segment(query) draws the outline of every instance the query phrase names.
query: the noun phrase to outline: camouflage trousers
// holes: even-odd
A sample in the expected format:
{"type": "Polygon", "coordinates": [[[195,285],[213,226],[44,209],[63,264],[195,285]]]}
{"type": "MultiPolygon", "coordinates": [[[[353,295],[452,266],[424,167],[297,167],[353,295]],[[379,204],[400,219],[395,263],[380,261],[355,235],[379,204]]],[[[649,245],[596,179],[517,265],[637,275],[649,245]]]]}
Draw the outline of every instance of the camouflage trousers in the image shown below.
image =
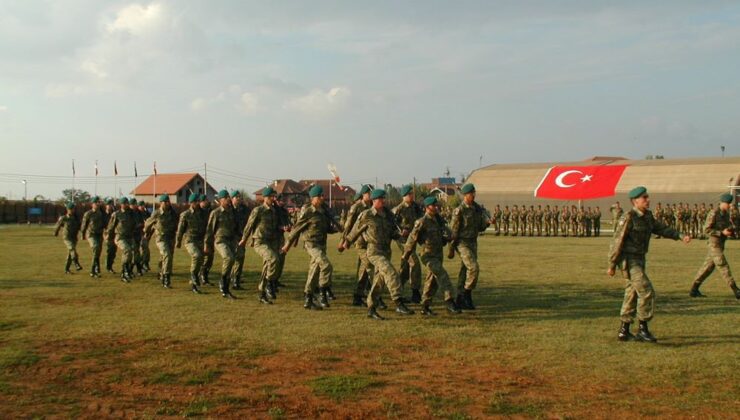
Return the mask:
{"type": "Polygon", "coordinates": [[[117,247],[114,241],[107,240],[106,243],[106,270],[112,270],[115,259],[117,252],[117,247]]]}
{"type": "MultiPolygon", "coordinates": [[[[421,277],[421,265],[418,254],[415,251],[410,254],[410,260],[402,260],[400,267],[400,279],[402,288],[408,280],[412,290],[419,290],[422,284],[421,277]]],[[[406,240],[405,238],[396,241],[397,245],[403,255],[406,240]]]]}
{"type": "Polygon", "coordinates": [[[445,301],[453,299],[455,295],[451,281],[447,272],[443,266],[443,258],[440,256],[432,256],[425,254],[421,256],[421,261],[427,270],[427,274],[425,278],[422,299],[422,304],[429,305],[439,289],[443,291],[445,301]]]}
{"type": "Polygon", "coordinates": [[[97,235],[88,235],[87,239],[91,249],[92,253],[92,267],[97,266],[99,267],[102,250],[102,245],[103,241],[102,234],[97,235]]]}
{"type": "Polygon", "coordinates": [[[627,323],[632,323],[636,314],[639,321],[649,321],[654,317],[655,301],[655,293],[652,284],[645,271],[645,259],[641,256],[627,256],[623,262],[621,269],[626,282],[624,298],[621,310],[621,321],[627,323]]]}
{"type": "Polygon", "coordinates": [[[498,236],[502,233],[502,222],[500,219],[496,219],[494,223],[494,227],[495,235],[498,236]]]}
{"type": "Polygon", "coordinates": [[[561,235],[564,237],[568,237],[569,221],[565,220],[560,223],[560,227],[561,235]]]}
{"type": "Polygon", "coordinates": [[[374,277],[374,268],[367,255],[367,249],[363,248],[358,248],[357,275],[357,282],[355,292],[355,296],[364,296],[365,290],[369,288],[374,277]]]}
{"type": "Polygon", "coordinates": [[[594,220],[593,223],[593,234],[594,236],[599,237],[600,235],[601,221],[599,220],[594,220]]]}
{"type": "MultiPolygon", "coordinates": [[[[223,242],[215,243],[215,249],[219,254],[222,260],[222,268],[221,275],[228,277],[232,272],[235,262],[235,248],[233,243],[230,241],[228,242],[223,242]]],[[[215,251],[211,249],[211,254],[215,251]]]]}
{"type": "Polygon", "coordinates": [[[190,273],[194,273],[197,275],[200,271],[203,265],[204,258],[203,245],[203,240],[199,241],[190,241],[185,244],[186,251],[187,251],[191,258],[190,273]]]}
{"type": "Polygon", "coordinates": [[[67,261],[70,262],[78,262],[79,255],[78,254],[76,248],[77,244],[77,240],[68,239],[64,239],[64,241],[63,241],[68,252],[67,261]]]}
{"type": "Polygon", "coordinates": [[[134,237],[131,243],[133,258],[133,263],[137,264],[141,264],[142,263],[141,252],[141,242],[144,238],[140,236],[134,236],[134,237]]]}
{"type": "Polygon", "coordinates": [[[479,272],[479,265],[477,259],[477,240],[461,240],[457,246],[457,250],[460,256],[462,262],[458,278],[458,283],[457,288],[460,293],[463,289],[472,290],[476,288],[478,282],[479,272]]]}
{"type": "Polygon", "coordinates": [[[503,223],[503,231],[504,235],[509,235],[510,231],[510,224],[508,220],[504,220],[503,223]]]}
{"type": "Polygon", "coordinates": [[[518,234],[519,228],[519,224],[518,220],[513,220],[511,223],[511,228],[512,236],[517,236],[518,234]]]}
{"type": "Polygon", "coordinates": [[[141,263],[148,265],[150,261],[151,255],[149,245],[149,241],[150,240],[143,236],[139,244],[139,249],[140,259],[141,263]]]}
{"type": "Polygon", "coordinates": [[[213,242],[212,241],[209,245],[210,252],[209,253],[204,255],[203,264],[202,263],[201,273],[208,271],[212,268],[215,254],[215,246],[213,242]]]}
{"type": "Polygon", "coordinates": [[[238,240],[233,244],[234,254],[234,262],[231,273],[231,279],[234,285],[238,285],[241,281],[245,260],[246,252],[246,248],[237,246],[238,240]]]}
{"type": "Polygon", "coordinates": [[[160,254],[160,274],[165,275],[171,275],[172,271],[174,252],[174,242],[170,240],[163,240],[155,242],[160,254]]]}
{"type": "Polygon", "coordinates": [[[703,264],[697,273],[694,281],[693,286],[697,288],[701,286],[704,281],[711,275],[716,268],[719,272],[727,284],[731,287],[736,284],[733,277],[728,263],[724,253],[724,243],[719,246],[709,246],[707,255],[703,264]]]}
{"type": "MultiPolygon", "coordinates": [[[[281,279],[284,269],[286,257],[286,254],[278,252],[278,263],[276,277],[276,279],[281,279]]],[[[277,247],[278,251],[285,245],[285,238],[281,233],[278,240],[277,247]]]]}
{"type": "Polygon", "coordinates": [[[401,286],[399,274],[391,264],[389,256],[381,255],[368,255],[368,258],[374,268],[374,275],[371,288],[367,298],[367,307],[375,307],[384,287],[388,287],[392,301],[398,301],[401,296],[401,286]]]}
{"type": "Polygon", "coordinates": [[[560,228],[559,227],[559,221],[557,220],[553,220],[551,226],[551,236],[558,236],[560,228]]]}
{"type": "Polygon", "coordinates": [[[545,220],[544,222],[543,229],[545,236],[549,236],[551,235],[552,227],[552,222],[549,220],[545,220]]]}
{"type": "Polygon", "coordinates": [[[525,220],[520,220],[519,224],[520,232],[519,232],[521,236],[525,236],[527,232],[528,228],[527,221],[525,220]]]}
{"type": "Polygon", "coordinates": [[[258,289],[261,293],[268,287],[269,283],[278,279],[278,273],[280,261],[279,246],[277,240],[269,241],[255,240],[253,248],[258,255],[262,258],[263,262],[262,269],[258,285],[258,289]]]}
{"type": "Polygon", "coordinates": [[[331,287],[333,279],[333,267],[327,256],[325,244],[317,244],[309,242],[305,242],[304,247],[310,258],[309,268],[304,293],[309,294],[313,294],[318,287],[331,287]]]}
{"type": "Polygon", "coordinates": [[[116,238],[115,243],[117,247],[121,252],[121,260],[122,266],[126,266],[134,263],[134,253],[133,238],[122,238],[118,237],[120,238],[116,238]]]}

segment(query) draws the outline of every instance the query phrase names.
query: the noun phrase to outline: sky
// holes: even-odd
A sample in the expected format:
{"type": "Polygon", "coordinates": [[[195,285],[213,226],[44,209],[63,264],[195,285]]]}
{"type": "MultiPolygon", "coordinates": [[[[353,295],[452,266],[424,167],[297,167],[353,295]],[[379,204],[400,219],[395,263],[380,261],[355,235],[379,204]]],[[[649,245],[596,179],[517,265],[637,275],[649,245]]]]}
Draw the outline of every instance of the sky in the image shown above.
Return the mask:
{"type": "Polygon", "coordinates": [[[156,161],[159,173],[210,168],[209,180],[214,186],[255,190],[276,178],[328,178],[327,164],[333,163],[346,184],[355,186],[363,182],[402,184],[450,174],[458,178],[484,164],[581,160],[598,154],[639,158],[654,154],[670,157],[719,156],[722,144],[730,155],[740,155],[740,4],[736,1],[395,1],[104,1],[98,0],[0,1],[0,196],[22,198],[26,178],[29,198],[38,194],[54,198],[71,185],[72,159],[76,170],[76,186],[102,195],[125,194],[134,186],[134,161],[142,181],[156,161]],[[116,185],[112,177],[114,160],[120,175],[116,185]],[[95,160],[101,175],[94,185],[95,160]]]}

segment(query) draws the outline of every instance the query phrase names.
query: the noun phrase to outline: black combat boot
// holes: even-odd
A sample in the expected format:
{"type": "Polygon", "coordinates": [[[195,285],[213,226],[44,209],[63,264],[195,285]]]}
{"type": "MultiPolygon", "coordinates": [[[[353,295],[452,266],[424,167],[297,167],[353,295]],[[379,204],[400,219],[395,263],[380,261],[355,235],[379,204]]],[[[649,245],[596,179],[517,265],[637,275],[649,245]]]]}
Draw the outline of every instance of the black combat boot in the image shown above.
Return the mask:
{"type": "Polygon", "coordinates": [[[273,281],[269,281],[266,288],[266,293],[269,298],[270,299],[275,300],[277,297],[277,293],[275,285],[273,281]]]}
{"type": "Polygon", "coordinates": [[[352,306],[358,306],[356,307],[362,306],[366,306],[366,304],[364,300],[362,295],[354,294],[353,297],[352,306]]]}
{"type": "Polygon", "coordinates": [[[421,293],[419,289],[413,289],[412,292],[411,303],[417,304],[421,303],[421,297],[422,299],[421,293]]]}
{"type": "Polygon", "coordinates": [[[630,332],[630,323],[624,322],[623,322],[619,330],[618,335],[618,340],[623,342],[628,341],[634,340],[635,336],[630,332]]]}
{"type": "Polygon", "coordinates": [[[201,293],[198,287],[199,282],[197,273],[196,272],[192,272],[190,273],[191,291],[196,294],[201,294],[201,293]]]}
{"type": "Polygon", "coordinates": [[[381,321],[385,319],[378,313],[375,307],[376,306],[370,306],[368,312],[367,316],[372,319],[381,321]]]}
{"type": "Polygon", "coordinates": [[[238,276],[232,279],[232,288],[235,290],[243,290],[242,286],[241,285],[241,278],[238,276]]]}
{"type": "Polygon", "coordinates": [[[456,306],[460,309],[468,309],[466,303],[465,296],[463,293],[459,293],[461,294],[458,294],[455,300],[455,302],[456,306]]]}
{"type": "Polygon", "coordinates": [[[327,296],[327,298],[331,300],[335,300],[336,298],[330,286],[325,288],[327,296]]]}
{"type": "Polygon", "coordinates": [[[267,305],[273,304],[268,295],[267,291],[264,290],[260,293],[259,298],[259,302],[263,304],[269,304],[267,305]]]}
{"type": "Polygon", "coordinates": [[[382,299],[382,297],[378,297],[376,305],[378,309],[385,310],[387,309],[387,306],[382,299]]]}
{"type": "Polygon", "coordinates": [[[236,297],[230,292],[229,287],[229,279],[228,275],[222,275],[219,286],[220,286],[220,290],[223,298],[232,299],[236,299],[236,297]]]}
{"type": "Polygon", "coordinates": [[[472,290],[465,289],[464,294],[465,304],[465,309],[474,310],[476,309],[473,303],[472,296],[472,290]]]}
{"type": "Polygon", "coordinates": [[[209,281],[209,270],[203,269],[200,275],[200,278],[203,285],[205,285],[212,286],[212,285],[209,281]]]}
{"type": "Polygon", "coordinates": [[[424,303],[421,308],[421,314],[425,316],[436,316],[436,313],[431,309],[430,304],[431,303],[424,303]]]}
{"type": "Polygon", "coordinates": [[[639,330],[635,337],[639,341],[654,343],[658,341],[650,332],[648,328],[648,323],[645,321],[639,321],[639,330]]]}
{"type": "Polygon", "coordinates": [[[167,274],[164,274],[163,277],[163,287],[169,289],[171,288],[171,275],[167,274]]]}
{"type": "Polygon", "coordinates": [[[140,263],[135,263],[136,270],[136,274],[140,277],[143,277],[144,273],[143,271],[142,264],[140,263]]]}
{"type": "Polygon", "coordinates": [[[74,265],[76,270],[79,271],[83,270],[83,268],[79,262],[78,257],[75,257],[73,261],[74,265]]]}
{"type": "Polygon", "coordinates": [[[396,312],[403,315],[413,315],[414,311],[410,309],[399,299],[394,302],[396,305],[396,312]]]}
{"type": "Polygon", "coordinates": [[[453,314],[458,314],[462,313],[462,310],[461,310],[453,299],[450,299],[446,300],[446,307],[447,311],[453,314]]]}
{"type": "Polygon", "coordinates": [[[320,310],[324,309],[321,306],[317,305],[315,301],[312,293],[307,293],[303,296],[305,296],[304,307],[305,309],[314,310],[320,310]]]}
{"type": "Polygon", "coordinates": [[[328,295],[327,288],[320,288],[319,291],[319,304],[320,304],[322,308],[326,308],[330,307],[329,299],[328,295]]]}
{"type": "Polygon", "coordinates": [[[733,291],[736,298],[736,299],[740,300],[740,288],[738,288],[734,283],[731,287],[733,291]]]}
{"type": "Polygon", "coordinates": [[[121,269],[121,280],[126,283],[130,283],[130,279],[127,268],[127,264],[123,263],[121,269]]]}
{"type": "Polygon", "coordinates": [[[65,274],[72,274],[72,272],[70,270],[70,266],[71,268],[72,261],[71,257],[68,256],[66,260],[65,267],[65,274]]]}
{"type": "Polygon", "coordinates": [[[701,293],[699,289],[699,285],[695,284],[694,284],[691,289],[689,293],[689,296],[693,298],[706,297],[705,295],[701,293]]]}

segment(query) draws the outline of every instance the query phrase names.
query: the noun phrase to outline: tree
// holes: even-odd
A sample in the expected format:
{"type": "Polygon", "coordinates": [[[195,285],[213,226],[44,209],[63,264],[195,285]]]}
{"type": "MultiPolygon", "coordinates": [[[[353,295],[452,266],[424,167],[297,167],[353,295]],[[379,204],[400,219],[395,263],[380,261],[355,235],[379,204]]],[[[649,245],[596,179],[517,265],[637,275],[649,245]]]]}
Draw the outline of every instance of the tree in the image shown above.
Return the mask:
{"type": "Polygon", "coordinates": [[[83,190],[75,189],[66,189],[62,191],[63,198],[61,199],[67,202],[89,202],[91,198],[89,192],[83,190]]]}
{"type": "Polygon", "coordinates": [[[425,186],[420,184],[416,184],[414,187],[414,193],[417,199],[418,200],[422,200],[428,196],[430,195],[430,189],[425,186]]]}
{"type": "Polygon", "coordinates": [[[402,201],[399,190],[394,186],[390,184],[385,184],[386,196],[386,200],[389,206],[394,207],[402,201]]]}

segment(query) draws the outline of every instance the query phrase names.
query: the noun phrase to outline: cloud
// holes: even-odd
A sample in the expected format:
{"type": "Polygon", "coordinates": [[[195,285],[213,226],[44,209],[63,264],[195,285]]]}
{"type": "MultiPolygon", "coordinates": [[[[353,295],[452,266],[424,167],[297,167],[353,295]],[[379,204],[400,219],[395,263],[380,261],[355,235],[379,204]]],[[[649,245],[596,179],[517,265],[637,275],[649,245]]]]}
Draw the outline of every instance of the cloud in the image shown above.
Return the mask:
{"type": "Polygon", "coordinates": [[[347,87],[333,87],[326,91],[319,89],[313,89],[306,95],[290,99],[284,103],[283,108],[287,110],[294,110],[306,115],[313,116],[325,116],[343,109],[346,105],[351,94],[351,90],[347,87]]]}
{"type": "Polygon", "coordinates": [[[4,112],[8,111],[8,107],[4,105],[0,105],[0,112],[4,112]]]}
{"type": "Polygon", "coordinates": [[[114,20],[106,25],[108,33],[125,32],[139,36],[146,34],[148,31],[156,29],[164,19],[164,10],[161,4],[153,3],[146,6],[138,4],[132,4],[123,8],[118,11],[114,20]]]}
{"type": "Polygon", "coordinates": [[[258,98],[254,93],[246,92],[241,95],[241,101],[238,108],[246,115],[254,115],[257,111],[259,102],[258,98]]]}

